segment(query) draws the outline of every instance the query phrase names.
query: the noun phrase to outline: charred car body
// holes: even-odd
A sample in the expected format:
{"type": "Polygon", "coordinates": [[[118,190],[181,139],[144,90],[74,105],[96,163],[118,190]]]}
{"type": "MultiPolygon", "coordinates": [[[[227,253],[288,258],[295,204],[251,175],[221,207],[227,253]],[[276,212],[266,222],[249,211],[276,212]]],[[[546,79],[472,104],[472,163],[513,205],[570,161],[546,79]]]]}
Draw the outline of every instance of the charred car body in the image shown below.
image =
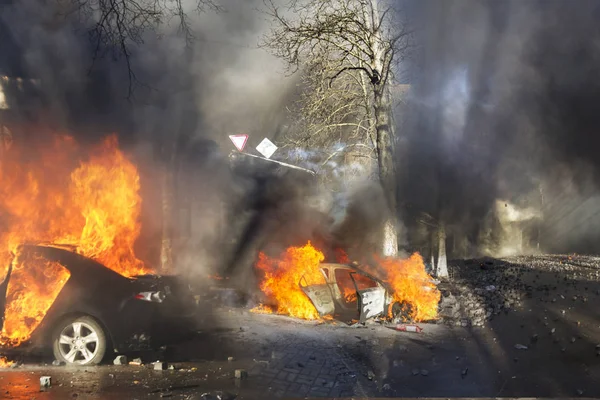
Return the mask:
{"type": "MultiPolygon", "coordinates": [[[[152,349],[178,339],[193,332],[196,304],[189,288],[179,283],[175,276],[165,276],[147,275],[128,278],[91,259],[70,251],[56,247],[33,245],[25,245],[20,248],[20,256],[40,256],[49,261],[57,262],[69,271],[70,276],[38,326],[33,332],[29,340],[17,349],[38,350],[52,348],[55,358],[66,363],[84,365],[98,364],[105,356],[113,351],[119,353],[152,349]]],[[[0,330],[3,326],[7,301],[6,293],[11,277],[10,267],[6,277],[0,285],[0,330]]]]}
{"type": "Polygon", "coordinates": [[[299,283],[301,289],[311,301],[321,316],[328,315],[337,315],[346,319],[352,319],[357,318],[361,323],[371,318],[390,315],[395,316],[403,310],[404,305],[395,303],[388,285],[380,279],[360,269],[358,265],[351,264],[349,265],[343,264],[323,263],[320,267],[327,283],[314,285],[306,285],[306,280],[302,278],[299,283]]]}

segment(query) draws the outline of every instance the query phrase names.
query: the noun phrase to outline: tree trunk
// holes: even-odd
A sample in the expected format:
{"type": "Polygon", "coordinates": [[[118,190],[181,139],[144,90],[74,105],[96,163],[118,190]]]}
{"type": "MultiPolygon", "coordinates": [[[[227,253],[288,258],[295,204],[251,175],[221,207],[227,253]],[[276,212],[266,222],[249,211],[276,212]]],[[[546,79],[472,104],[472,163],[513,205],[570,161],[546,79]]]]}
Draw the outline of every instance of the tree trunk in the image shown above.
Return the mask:
{"type": "Polygon", "coordinates": [[[173,175],[170,166],[165,162],[163,173],[162,182],[162,233],[160,258],[161,262],[161,271],[164,273],[173,272],[173,257],[172,253],[173,237],[173,202],[174,198],[173,187],[173,175]]]}
{"type": "Polygon", "coordinates": [[[398,238],[396,214],[397,214],[396,199],[396,181],[393,158],[391,127],[391,110],[390,95],[385,84],[375,85],[374,102],[374,107],[375,127],[379,177],[388,207],[388,217],[384,227],[384,240],[383,247],[384,255],[389,256],[396,256],[398,249],[398,238]]]}
{"type": "Polygon", "coordinates": [[[440,223],[438,230],[438,239],[439,243],[438,250],[438,257],[437,268],[436,273],[437,277],[444,277],[444,278],[448,277],[447,259],[446,250],[446,238],[445,227],[443,223],[440,223]]]}

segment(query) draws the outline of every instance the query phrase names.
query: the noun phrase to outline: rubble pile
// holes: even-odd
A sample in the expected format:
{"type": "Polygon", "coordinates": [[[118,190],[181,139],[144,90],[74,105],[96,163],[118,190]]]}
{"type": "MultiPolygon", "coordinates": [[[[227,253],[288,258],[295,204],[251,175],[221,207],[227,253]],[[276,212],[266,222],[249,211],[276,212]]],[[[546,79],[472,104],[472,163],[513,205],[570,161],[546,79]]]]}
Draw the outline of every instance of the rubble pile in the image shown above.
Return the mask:
{"type": "Polygon", "coordinates": [[[600,281],[600,257],[573,255],[539,255],[535,256],[522,256],[503,259],[470,260],[451,262],[450,267],[452,274],[451,279],[443,281],[438,285],[442,298],[439,304],[440,323],[464,326],[483,326],[486,322],[503,313],[508,313],[519,308],[524,300],[536,297],[535,302],[554,303],[558,300],[565,300],[567,291],[573,291],[569,297],[574,302],[587,302],[590,296],[600,296],[600,289],[592,289],[591,283],[600,281]],[[590,288],[581,282],[589,282],[590,288]]]}
{"type": "Polygon", "coordinates": [[[442,294],[442,298],[439,305],[440,322],[455,325],[466,326],[483,326],[485,322],[504,312],[506,313],[520,306],[523,296],[530,292],[533,288],[522,283],[520,279],[521,274],[527,269],[523,266],[499,261],[485,261],[477,262],[472,259],[452,264],[453,276],[451,280],[441,282],[438,287],[442,294]]]}

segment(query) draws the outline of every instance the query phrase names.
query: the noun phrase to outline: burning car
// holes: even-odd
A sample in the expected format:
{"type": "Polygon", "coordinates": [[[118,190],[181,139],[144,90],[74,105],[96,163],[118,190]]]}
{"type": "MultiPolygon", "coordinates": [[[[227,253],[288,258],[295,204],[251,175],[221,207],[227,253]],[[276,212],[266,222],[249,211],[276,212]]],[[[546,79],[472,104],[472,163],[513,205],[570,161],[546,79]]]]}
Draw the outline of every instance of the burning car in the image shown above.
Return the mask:
{"type": "MultiPolygon", "coordinates": [[[[0,330],[5,334],[9,325],[19,316],[11,306],[24,291],[11,289],[11,278],[27,269],[32,269],[28,273],[42,278],[52,272],[61,274],[61,284],[56,291],[56,297],[39,321],[23,321],[32,332],[22,335],[23,341],[13,332],[18,349],[34,350],[51,348],[56,359],[68,364],[91,365],[100,363],[104,357],[113,351],[119,353],[151,349],[177,339],[179,335],[185,335],[193,330],[196,304],[189,288],[179,283],[175,276],[142,275],[128,278],[89,258],[60,247],[36,245],[21,245],[16,257],[20,259],[44,259],[47,263],[13,262],[0,286],[0,330]]],[[[15,345],[9,341],[3,340],[3,346],[15,345]]]]}
{"type": "Polygon", "coordinates": [[[358,311],[358,320],[362,323],[371,318],[390,315],[398,316],[407,305],[395,301],[388,284],[372,275],[360,269],[358,265],[352,264],[345,264],[324,263],[319,266],[325,280],[325,284],[306,285],[304,275],[300,281],[300,287],[312,303],[321,316],[330,315],[337,315],[345,319],[355,319],[358,311]]]}
{"type": "Polygon", "coordinates": [[[404,320],[427,321],[436,319],[440,294],[431,276],[426,273],[423,258],[416,252],[406,259],[390,258],[373,258],[373,265],[360,265],[356,263],[350,263],[344,252],[340,251],[336,258],[338,263],[327,263],[323,252],[313,246],[310,241],[306,245],[288,248],[277,257],[271,257],[260,251],[255,265],[260,282],[259,286],[264,298],[251,311],[261,313],[274,313],[311,320],[333,315],[342,320],[358,320],[362,322],[378,316],[400,318],[404,320]]]}

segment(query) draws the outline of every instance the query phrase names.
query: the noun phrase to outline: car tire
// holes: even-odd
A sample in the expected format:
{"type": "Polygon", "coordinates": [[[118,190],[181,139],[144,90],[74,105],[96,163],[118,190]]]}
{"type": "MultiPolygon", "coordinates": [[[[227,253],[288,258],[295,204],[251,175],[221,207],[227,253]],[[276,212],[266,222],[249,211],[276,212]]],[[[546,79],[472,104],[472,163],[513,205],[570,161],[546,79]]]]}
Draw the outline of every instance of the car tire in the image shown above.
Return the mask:
{"type": "Polygon", "coordinates": [[[97,365],[102,361],[106,353],[107,345],[107,337],[106,333],[100,324],[93,318],[89,316],[75,316],[63,320],[57,325],[52,338],[52,346],[54,355],[57,360],[72,365],[97,365]]]}

